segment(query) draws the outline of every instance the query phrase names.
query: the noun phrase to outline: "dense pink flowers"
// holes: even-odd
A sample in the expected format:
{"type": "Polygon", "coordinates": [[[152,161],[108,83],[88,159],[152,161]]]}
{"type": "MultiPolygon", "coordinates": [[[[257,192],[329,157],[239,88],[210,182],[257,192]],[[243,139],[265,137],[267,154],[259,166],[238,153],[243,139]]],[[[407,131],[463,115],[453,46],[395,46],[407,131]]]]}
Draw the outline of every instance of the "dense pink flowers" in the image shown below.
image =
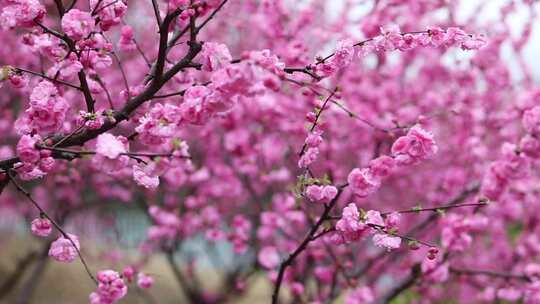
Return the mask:
{"type": "Polygon", "coordinates": [[[156,145],[164,143],[167,140],[173,137],[176,129],[182,118],[180,110],[177,106],[168,104],[164,105],[158,103],[150,109],[146,115],[139,120],[139,124],[135,129],[140,135],[140,140],[147,145],[156,145]]]}
{"type": "Polygon", "coordinates": [[[373,175],[373,174],[369,169],[365,168],[364,169],[354,168],[349,174],[347,180],[354,194],[360,197],[365,197],[375,192],[380,186],[380,179],[373,175]]]}
{"type": "Polygon", "coordinates": [[[526,48],[535,41],[536,1],[506,1],[501,7],[485,0],[478,7],[501,14],[477,13],[465,19],[461,11],[466,1],[301,1],[274,0],[254,1],[190,0],[137,1],[115,0],[66,1],[0,0],[0,41],[0,85],[4,89],[0,101],[0,214],[15,219],[31,219],[31,234],[54,240],[47,249],[52,260],[71,262],[80,257],[90,281],[101,263],[116,265],[123,271],[105,270],[97,272],[97,285],[89,297],[90,303],[103,304],[130,301],[161,281],[153,257],[166,255],[174,274],[191,302],[220,303],[251,290],[251,275],[265,275],[274,289],[273,301],[320,303],[340,301],[351,304],[414,301],[467,303],[504,301],[536,304],[540,298],[540,238],[538,234],[538,197],[540,146],[540,88],[526,48]],[[192,279],[207,267],[219,268],[220,289],[192,279]],[[63,230],[81,233],[95,246],[87,260],[76,235],[65,236],[63,230]],[[125,218],[135,222],[135,229],[123,226],[125,218]],[[512,27],[517,14],[523,21],[514,31],[512,27]],[[138,248],[136,254],[122,250],[125,245],[138,248]],[[128,283],[134,288],[127,300],[128,283]]]}
{"type": "Polygon", "coordinates": [[[324,76],[329,76],[335,73],[339,69],[343,68],[347,66],[351,63],[353,59],[355,54],[355,50],[353,46],[353,42],[349,40],[343,40],[337,43],[337,48],[334,55],[326,62],[320,65],[315,66],[317,72],[324,76]]]}
{"type": "Polygon", "coordinates": [[[6,0],[7,4],[2,10],[0,17],[0,25],[4,28],[29,27],[36,26],[35,22],[41,22],[46,13],[45,7],[41,4],[39,0],[6,0]]]}
{"type": "Polygon", "coordinates": [[[373,236],[373,244],[375,244],[375,246],[385,248],[389,250],[396,249],[401,245],[401,238],[396,236],[392,236],[385,233],[378,233],[373,236]]]}
{"type": "Polygon", "coordinates": [[[206,71],[214,71],[222,68],[228,65],[232,59],[232,57],[226,45],[220,43],[208,42],[204,42],[202,49],[200,56],[201,56],[202,69],[206,71]]]}
{"type": "Polygon", "coordinates": [[[319,154],[319,149],[316,147],[309,147],[311,148],[307,148],[305,152],[301,157],[298,162],[298,167],[302,168],[306,168],[314,162],[317,158],[319,154]]]}
{"type": "Polygon", "coordinates": [[[313,202],[327,203],[329,202],[336,197],[338,191],[336,187],[329,185],[311,185],[306,188],[306,197],[313,202]]]}
{"type": "Polygon", "coordinates": [[[139,165],[134,165],[132,169],[133,169],[133,177],[136,183],[139,185],[149,189],[154,189],[158,187],[159,185],[159,177],[156,175],[152,174],[151,170],[147,167],[143,167],[139,165]]]}
{"type": "Polygon", "coordinates": [[[347,39],[339,41],[335,52],[330,58],[318,58],[317,63],[313,66],[314,70],[319,76],[326,77],[336,73],[336,71],[349,65],[357,52],[362,57],[374,52],[405,51],[411,50],[417,47],[448,47],[457,46],[464,50],[476,50],[486,45],[486,41],[483,36],[466,34],[462,29],[454,27],[449,27],[446,30],[438,27],[433,27],[424,32],[416,33],[402,33],[397,25],[381,28],[381,34],[356,45],[351,41],[347,39]]]}
{"type": "Polygon", "coordinates": [[[341,219],[337,221],[336,225],[336,229],[343,237],[345,241],[349,242],[358,240],[362,236],[362,232],[366,229],[366,225],[360,221],[360,214],[357,207],[354,203],[351,203],[343,209],[341,219]]]}
{"type": "Polygon", "coordinates": [[[77,236],[68,233],[67,235],[70,239],[60,236],[56,241],[52,242],[49,250],[48,255],[57,261],[61,262],[65,262],[69,263],[74,261],[78,254],[78,250],[80,250],[80,244],[77,236]]]}
{"type": "Polygon", "coordinates": [[[19,141],[17,145],[17,154],[22,162],[29,163],[34,163],[40,160],[40,152],[35,145],[42,139],[38,136],[23,135],[19,141]]]}
{"type": "Polygon", "coordinates": [[[338,237],[334,236],[333,240],[339,244],[343,241],[348,242],[356,241],[363,237],[368,232],[374,233],[372,240],[375,246],[385,248],[388,250],[396,249],[400,247],[401,243],[401,237],[393,235],[394,231],[397,231],[398,215],[396,214],[390,214],[386,221],[383,218],[379,211],[372,210],[359,212],[357,206],[353,203],[351,203],[344,208],[343,208],[341,217],[336,223],[336,229],[338,233],[338,237]]]}
{"type": "Polygon", "coordinates": [[[528,156],[532,158],[540,158],[540,138],[533,136],[532,136],[528,134],[521,139],[520,144],[520,149],[528,156]]]}
{"type": "Polygon", "coordinates": [[[120,24],[122,18],[126,13],[127,9],[126,0],[90,0],[90,6],[92,10],[96,12],[100,20],[99,25],[101,29],[105,31],[109,30],[112,26],[120,24]]]}
{"type": "Polygon", "coordinates": [[[431,158],[438,151],[438,147],[434,140],[433,134],[423,129],[418,124],[410,129],[406,135],[397,139],[392,146],[392,153],[399,165],[408,165],[413,164],[425,159],[431,158]]]}
{"type": "Polygon", "coordinates": [[[531,134],[538,135],[540,135],[540,106],[536,106],[524,112],[522,120],[523,126],[527,132],[531,134]]]}
{"type": "Polygon", "coordinates": [[[213,113],[210,105],[219,101],[215,99],[221,98],[221,96],[217,95],[210,89],[204,86],[195,86],[186,90],[184,97],[184,101],[180,107],[180,112],[183,120],[193,124],[200,125],[206,123],[213,113]]]}
{"type": "Polygon", "coordinates": [[[391,157],[384,155],[370,161],[369,163],[369,167],[370,171],[373,175],[377,177],[382,178],[389,176],[392,172],[396,164],[396,161],[391,157]]]}
{"type": "Polygon", "coordinates": [[[421,268],[422,272],[425,276],[426,280],[433,283],[441,283],[449,279],[449,267],[448,263],[442,263],[436,259],[424,258],[421,264],[421,268]]]}
{"type": "Polygon", "coordinates": [[[501,148],[502,155],[501,159],[492,162],[487,168],[482,180],[481,191],[482,195],[492,200],[498,200],[505,191],[512,180],[524,178],[527,174],[527,170],[530,164],[529,160],[517,151],[517,146],[508,143],[504,143],[501,148]]]}
{"type": "Polygon", "coordinates": [[[98,287],[96,292],[92,292],[89,297],[91,304],[111,304],[115,303],[125,296],[127,293],[128,288],[118,272],[111,270],[105,270],[98,272],[97,277],[98,283],[98,287]]]}
{"type": "Polygon", "coordinates": [[[19,124],[26,124],[26,128],[20,128],[20,133],[29,133],[33,130],[35,130],[39,133],[48,133],[56,131],[61,127],[66,117],[66,114],[69,108],[67,101],[62,97],[56,87],[50,81],[41,81],[38,85],[34,87],[30,96],[30,106],[25,112],[26,115],[19,118],[19,124]]]}
{"type": "Polygon", "coordinates": [[[127,25],[122,27],[121,31],[121,35],[119,40],[118,43],[119,48],[123,51],[131,51],[136,49],[136,45],[134,39],[133,27],[127,25]]]}
{"type": "Polygon", "coordinates": [[[51,221],[45,218],[35,218],[31,223],[31,230],[34,235],[43,237],[47,237],[52,231],[52,225],[51,221]]]}
{"type": "Polygon", "coordinates": [[[376,246],[388,249],[389,250],[396,249],[400,247],[401,243],[401,238],[396,236],[392,236],[384,233],[378,233],[373,236],[373,242],[376,246]]]}
{"type": "Polygon", "coordinates": [[[79,40],[84,38],[88,36],[94,29],[95,22],[90,13],[88,12],[81,11],[77,9],[71,9],[63,16],[62,21],[62,28],[67,35],[71,38],[75,40],[79,40]]]}
{"type": "Polygon", "coordinates": [[[53,157],[51,157],[51,151],[38,149],[37,145],[41,143],[41,138],[38,134],[33,136],[27,135],[23,135],[18,142],[16,150],[18,156],[22,163],[22,166],[18,167],[17,171],[22,180],[30,180],[42,177],[48,172],[50,172],[54,167],[55,161],[53,157]]]}
{"type": "Polygon", "coordinates": [[[120,139],[109,133],[105,133],[98,136],[96,144],[96,154],[106,157],[110,159],[115,159],[119,157],[123,153],[127,153],[126,148],[124,142],[120,139]]]}

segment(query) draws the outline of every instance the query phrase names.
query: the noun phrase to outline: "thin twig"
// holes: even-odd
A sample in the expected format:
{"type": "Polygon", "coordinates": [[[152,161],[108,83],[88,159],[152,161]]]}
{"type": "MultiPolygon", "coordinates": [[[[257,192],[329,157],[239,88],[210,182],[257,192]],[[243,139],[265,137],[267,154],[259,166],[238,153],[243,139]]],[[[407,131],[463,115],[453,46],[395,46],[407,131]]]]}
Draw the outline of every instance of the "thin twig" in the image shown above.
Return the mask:
{"type": "Polygon", "coordinates": [[[7,173],[10,180],[17,190],[27,197],[27,199],[40,211],[40,215],[48,219],[53,225],[62,235],[64,238],[68,239],[73,247],[76,251],[86,271],[89,276],[94,282],[97,286],[98,283],[89,268],[79,249],[75,243],[72,239],[54,219],[48,215],[44,209],[34,200],[30,193],[21,186],[16,180],[10,170],[7,173]]]}

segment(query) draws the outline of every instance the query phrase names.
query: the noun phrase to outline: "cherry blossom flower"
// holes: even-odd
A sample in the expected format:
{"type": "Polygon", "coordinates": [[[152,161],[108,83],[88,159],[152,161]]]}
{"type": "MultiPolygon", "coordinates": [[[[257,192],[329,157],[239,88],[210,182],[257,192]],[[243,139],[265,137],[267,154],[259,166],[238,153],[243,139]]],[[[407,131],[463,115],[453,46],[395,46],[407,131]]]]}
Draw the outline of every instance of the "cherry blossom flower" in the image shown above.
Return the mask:
{"type": "Polygon", "coordinates": [[[232,59],[232,57],[226,45],[220,43],[208,42],[204,42],[200,56],[202,57],[202,69],[206,71],[214,71],[222,68],[228,65],[232,59]]]}
{"type": "Polygon", "coordinates": [[[375,192],[380,186],[380,180],[374,176],[370,170],[366,168],[362,169],[356,168],[349,173],[347,180],[354,194],[360,197],[365,197],[375,192]]]}
{"type": "Polygon", "coordinates": [[[117,302],[124,297],[127,293],[128,288],[125,283],[121,277],[116,271],[112,270],[105,270],[98,272],[97,277],[98,283],[98,287],[96,292],[92,292],[89,297],[91,304],[112,304],[117,302]]]}
{"type": "Polygon", "coordinates": [[[63,16],[62,21],[62,28],[69,37],[75,40],[79,40],[84,38],[88,36],[94,29],[95,22],[90,13],[76,9],[71,9],[63,16]]]}
{"type": "Polygon", "coordinates": [[[139,273],[137,277],[138,277],[137,282],[137,286],[142,289],[148,289],[152,287],[154,283],[154,281],[153,277],[143,273],[139,273]]]}
{"type": "Polygon", "coordinates": [[[35,218],[31,223],[31,229],[33,234],[37,236],[46,237],[52,232],[52,224],[49,219],[43,218],[35,218]]]}
{"type": "Polygon", "coordinates": [[[65,238],[64,236],[60,236],[56,241],[52,242],[48,253],[50,257],[54,259],[59,262],[69,263],[74,261],[78,254],[78,250],[80,250],[80,246],[79,241],[77,236],[68,233],[67,236],[70,238],[65,238]]]}

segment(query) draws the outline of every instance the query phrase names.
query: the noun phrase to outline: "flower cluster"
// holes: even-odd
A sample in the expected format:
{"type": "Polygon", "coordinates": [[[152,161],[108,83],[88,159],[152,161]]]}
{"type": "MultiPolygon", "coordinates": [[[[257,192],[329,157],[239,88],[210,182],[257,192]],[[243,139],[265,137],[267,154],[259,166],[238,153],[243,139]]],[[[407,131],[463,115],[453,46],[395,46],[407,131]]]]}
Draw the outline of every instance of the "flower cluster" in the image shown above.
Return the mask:
{"type": "MultiPolygon", "coordinates": [[[[301,168],[307,168],[311,164],[316,161],[320,151],[319,148],[323,141],[322,134],[323,133],[320,129],[316,127],[313,131],[308,134],[305,141],[305,145],[306,149],[299,159],[298,166],[301,168]]],[[[315,119],[307,119],[314,124],[316,123],[315,119]]],[[[309,112],[313,114],[315,113],[309,112]]],[[[307,116],[310,117],[312,116],[307,116]]]]}
{"type": "Polygon", "coordinates": [[[95,21],[89,12],[82,11],[77,9],[72,9],[62,17],[62,28],[67,35],[74,40],[80,40],[90,35],[94,31],[95,21]]]}
{"type": "Polygon", "coordinates": [[[342,244],[348,242],[358,241],[369,232],[374,233],[373,237],[373,241],[375,245],[389,250],[399,248],[401,244],[401,238],[393,234],[397,231],[397,216],[393,215],[383,219],[381,215],[378,211],[371,210],[360,213],[357,207],[354,203],[350,203],[343,209],[341,218],[336,223],[336,229],[337,233],[332,236],[332,241],[338,244],[342,244]]]}
{"type": "Polygon", "coordinates": [[[45,7],[41,4],[39,0],[8,0],[6,6],[2,10],[0,17],[0,25],[4,28],[12,29],[18,27],[31,27],[36,26],[36,22],[41,23],[46,13],[45,7]]]}
{"type": "Polygon", "coordinates": [[[20,133],[27,134],[33,131],[44,134],[54,132],[61,128],[66,118],[66,114],[69,108],[69,104],[67,102],[61,95],[55,85],[48,81],[41,81],[38,85],[34,87],[30,96],[30,107],[25,111],[25,115],[18,119],[17,124],[21,126],[19,129],[20,133]]]}
{"type": "Polygon", "coordinates": [[[108,133],[104,133],[99,135],[96,141],[96,153],[91,160],[95,167],[109,173],[113,173],[125,167],[129,161],[129,157],[125,154],[129,148],[129,142],[124,136],[115,136],[108,133]]]}
{"type": "Polygon", "coordinates": [[[306,188],[306,195],[310,201],[320,203],[328,203],[335,198],[338,192],[337,188],[331,185],[311,185],[306,188]]]}
{"type": "Polygon", "coordinates": [[[89,297],[91,304],[112,304],[117,302],[124,297],[127,293],[128,289],[124,281],[118,272],[111,270],[104,270],[97,273],[98,286],[97,291],[91,293],[89,297]]]}
{"type": "Polygon", "coordinates": [[[339,70],[350,65],[355,55],[363,57],[371,53],[395,51],[408,51],[420,47],[427,47],[446,48],[454,46],[460,47],[464,50],[476,50],[486,45],[485,37],[468,34],[460,28],[452,27],[445,29],[438,27],[433,27],[424,32],[416,33],[401,33],[398,26],[392,26],[388,28],[381,28],[380,35],[369,39],[361,43],[355,44],[348,39],[342,40],[338,42],[335,53],[329,58],[319,58],[316,64],[312,65],[312,68],[317,75],[321,77],[327,77],[333,75],[339,70]]]}
{"type": "Polygon", "coordinates": [[[20,139],[17,145],[16,151],[22,163],[20,167],[17,168],[17,171],[23,180],[29,180],[39,178],[44,176],[54,168],[55,161],[51,154],[51,151],[43,150],[39,150],[37,145],[42,143],[41,137],[38,135],[30,136],[32,135],[23,135],[20,139]]]}

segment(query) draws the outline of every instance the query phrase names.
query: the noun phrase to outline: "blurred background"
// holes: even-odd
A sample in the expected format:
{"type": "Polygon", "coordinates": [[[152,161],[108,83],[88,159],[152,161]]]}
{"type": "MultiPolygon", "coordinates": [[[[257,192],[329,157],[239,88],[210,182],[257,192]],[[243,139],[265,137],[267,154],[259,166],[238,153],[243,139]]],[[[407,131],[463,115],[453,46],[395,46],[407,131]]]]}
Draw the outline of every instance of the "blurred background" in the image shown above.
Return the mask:
{"type": "MultiPolygon", "coordinates": [[[[79,260],[67,265],[35,258],[46,254],[46,244],[30,235],[28,219],[8,206],[0,205],[0,303],[34,303],[38,304],[69,303],[84,303],[95,287],[88,278],[79,260]]],[[[139,196],[133,204],[111,201],[106,208],[100,208],[96,216],[87,216],[84,208],[72,212],[64,226],[66,231],[77,231],[88,263],[92,269],[118,268],[127,257],[136,256],[150,222],[147,215],[139,208],[132,207],[145,202],[139,196]]],[[[248,263],[254,259],[254,252],[240,257],[235,254],[230,244],[226,242],[209,243],[203,236],[196,236],[189,240],[174,257],[181,267],[188,267],[196,259],[197,269],[189,279],[215,290],[222,288],[224,281],[223,274],[227,269],[248,263]]],[[[169,266],[166,255],[153,255],[145,266],[145,272],[153,276],[156,282],[154,287],[148,290],[133,289],[121,303],[185,303],[185,298],[178,286],[177,279],[169,266]]],[[[474,16],[480,16],[478,20],[487,25],[497,23],[500,17],[500,9],[509,1],[501,0],[480,1],[468,0],[464,1],[442,1],[458,5],[456,19],[458,23],[474,16]]],[[[267,303],[271,293],[271,287],[265,275],[254,274],[249,281],[247,294],[241,298],[233,296],[225,302],[232,303],[267,303]]],[[[530,41],[522,50],[522,58],[532,67],[530,71],[535,83],[540,83],[540,20],[534,18],[530,41]]],[[[519,7],[509,16],[514,34],[519,35],[531,20],[529,9],[519,7]]],[[[361,31],[355,22],[363,17],[372,7],[374,1],[359,1],[354,9],[348,12],[347,18],[351,20],[349,29],[352,33],[361,31]]],[[[523,80],[520,60],[510,45],[503,47],[503,57],[510,63],[513,82],[518,83],[523,80]]],[[[341,8],[345,1],[328,0],[326,6],[327,17],[331,19],[344,18],[341,8]]],[[[81,197],[90,201],[96,195],[87,189],[81,189],[81,197]]],[[[48,197],[54,189],[37,189],[36,197],[48,197]]],[[[292,7],[306,5],[309,1],[291,1],[287,4],[292,7]]],[[[329,44],[316,51],[323,54],[332,50],[334,44],[329,44]]],[[[408,303],[410,299],[406,293],[394,303],[408,303]]],[[[137,23],[137,16],[132,14],[127,19],[129,23],[137,23]]],[[[16,203],[26,204],[23,196],[16,196],[16,203]]],[[[9,58],[4,55],[1,62],[9,62],[9,58]]],[[[448,17],[441,11],[441,20],[448,17]]],[[[464,57],[471,55],[463,52],[464,57]]]]}

